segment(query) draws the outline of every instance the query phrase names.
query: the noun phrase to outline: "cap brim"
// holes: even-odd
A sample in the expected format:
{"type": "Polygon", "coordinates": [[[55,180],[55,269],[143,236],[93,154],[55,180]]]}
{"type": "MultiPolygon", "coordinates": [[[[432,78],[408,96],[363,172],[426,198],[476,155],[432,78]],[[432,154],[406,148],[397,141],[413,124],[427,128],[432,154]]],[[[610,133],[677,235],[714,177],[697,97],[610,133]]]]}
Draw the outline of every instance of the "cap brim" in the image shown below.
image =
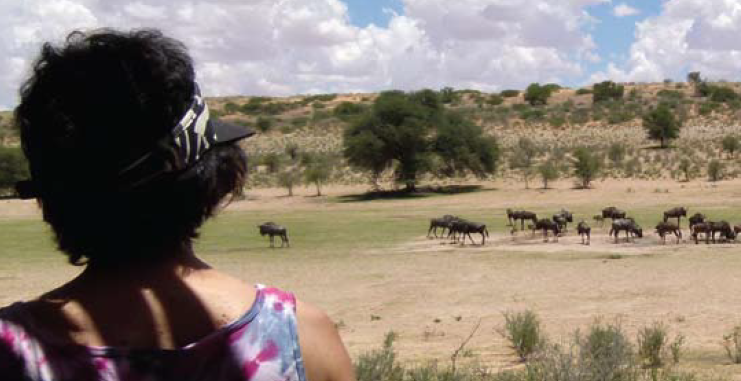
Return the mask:
{"type": "Polygon", "coordinates": [[[210,120],[209,123],[213,127],[215,134],[215,139],[217,143],[227,143],[236,141],[250,137],[256,133],[255,131],[245,126],[224,122],[220,120],[210,120]]]}

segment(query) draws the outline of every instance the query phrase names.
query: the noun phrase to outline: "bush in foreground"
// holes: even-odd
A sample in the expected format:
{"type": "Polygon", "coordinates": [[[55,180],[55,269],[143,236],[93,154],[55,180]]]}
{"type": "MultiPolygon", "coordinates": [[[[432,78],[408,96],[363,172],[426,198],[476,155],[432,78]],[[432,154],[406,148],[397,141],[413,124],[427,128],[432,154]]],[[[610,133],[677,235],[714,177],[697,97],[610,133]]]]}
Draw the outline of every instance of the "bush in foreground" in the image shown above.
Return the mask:
{"type": "Polygon", "coordinates": [[[533,311],[527,310],[528,311],[514,313],[510,312],[504,313],[505,325],[501,333],[510,343],[521,360],[525,361],[545,344],[545,339],[541,330],[540,322],[537,316],[533,311]]]}

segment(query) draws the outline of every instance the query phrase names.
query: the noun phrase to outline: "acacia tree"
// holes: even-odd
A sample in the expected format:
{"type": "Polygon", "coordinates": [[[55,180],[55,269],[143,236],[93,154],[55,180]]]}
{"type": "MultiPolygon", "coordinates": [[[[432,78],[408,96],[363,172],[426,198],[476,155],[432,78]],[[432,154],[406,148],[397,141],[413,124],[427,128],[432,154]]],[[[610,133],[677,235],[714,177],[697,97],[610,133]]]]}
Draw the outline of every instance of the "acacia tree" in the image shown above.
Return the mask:
{"type": "Polygon", "coordinates": [[[372,106],[370,112],[355,123],[348,126],[344,133],[344,155],[350,165],[371,172],[375,178],[386,169],[393,169],[396,180],[405,185],[407,191],[415,191],[419,175],[431,171],[431,158],[437,156],[442,159],[444,172],[450,175],[465,172],[470,172],[481,176],[495,172],[498,156],[498,148],[495,140],[484,136],[482,129],[462,117],[443,108],[438,94],[430,89],[414,93],[406,93],[399,91],[390,91],[381,93],[372,106]]]}
{"type": "Polygon", "coordinates": [[[510,159],[510,166],[512,169],[519,170],[522,174],[526,189],[529,189],[529,179],[533,171],[533,167],[537,158],[540,154],[540,150],[533,141],[526,137],[521,137],[513,149],[513,153],[510,159]]]}
{"type": "Polygon", "coordinates": [[[557,167],[553,163],[553,162],[549,160],[538,167],[538,171],[541,177],[543,184],[543,189],[548,189],[549,182],[556,180],[559,176],[559,172],[557,167]]]}
{"type": "Polygon", "coordinates": [[[546,85],[542,86],[538,83],[534,83],[529,85],[525,92],[524,99],[532,106],[543,105],[547,104],[547,101],[551,94],[554,89],[552,86],[546,85]]]}
{"type": "Polygon", "coordinates": [[[660,104],[660,105],[643,116],[643,128],[647,131],[649,139],[660,141],[660,148],[667,148],[669,141],[678,138],[682,123],[672,112],[670,108],[664,104],[660,104]]]}
{"type": "Polygon", "coordinates": [[[624,86],[616,84],[612,81],[606,81],[593,85],[593,102],[596,103],[603,101],[612,100],[619,100],[623,98],[624,94],[624,86]]]}
{"type": "Polygon", "coordinates": [[[315,185],[317,192],[317,196],[322,196],[321,190],[321,186],[328,181],[334,168],[328,158],[324,157],[313,159],[307,166],[304,172],[305,179],[307,183],[315,185]]]}
{"type": "Polygon", "coordinates": [[[594,155],[591,150],[584,147],[580,147],[575,150],[573,155],[574,157],[574,176],[582,182],[578,185],[584,189],[589,188],[591,183],[598,175],[602,166],[599,158],[594,155]]]}

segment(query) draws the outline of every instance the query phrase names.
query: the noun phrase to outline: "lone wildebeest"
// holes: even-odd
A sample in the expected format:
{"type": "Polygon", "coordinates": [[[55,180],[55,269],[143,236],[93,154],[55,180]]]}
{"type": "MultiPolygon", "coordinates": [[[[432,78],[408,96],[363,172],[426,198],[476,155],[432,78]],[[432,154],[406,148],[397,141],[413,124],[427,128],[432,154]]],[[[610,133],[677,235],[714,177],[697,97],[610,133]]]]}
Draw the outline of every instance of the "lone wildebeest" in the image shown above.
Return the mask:
{"type": "Polygon", "coordinates": [[[626,217],[626,212],[616,208],[616,207],[612,206],[607,208],[603,209],[602,213],[602,217],[605,219],[609,219],[608,218],[612,220],[623,219],[626,217]]]}
{"type": "Polygon", "coordinates": [[[555,242],[558,242],[558,238],[561,232],[559,225],[555,222],[551,220],[547,219],[541,219],[536,222],[534,226],[533,233],[534,236],[536,230],[543,230],[544,242],[549,242],[548,233],[550,231],[552,231],[555,238],[555,242]]]}
{"type": "Polygon", "coordinates": [[[521,230],[524,230],[525,226],[525,220],[529,220],[536,224],[537,220],[537,216],[535,213],[527,211],[515,211],[512,213],[512,217],[514,224],[512,232],[514,232],[516,227],[516,223],[519,219],[521,222],[521,230]]]}
{"type": "Polygon", "coordinates": [[[677,244],[679,244],[681,237],[682,239],[682,234],[681,230],[678,225],[671,222],[664,221],[657,224],[656,228],[656,232],[662,240],[663,244],[666,244],[666,235],[670,233],[674,234],[677,239],[677,244]]]}
{"type": "Polygon", "coordinates": [[[695,213],[693,216],[689,217],[689,227],[692,231],[692,227],[697,224],[705,222],[706,218],[706,216],[700,213],[695,213]]]}
{"type": "Polygon", "coordinates": [[[639,238],[643,238],[643,232],[641,227],[633,219],[623,218],[613,220],[611,231],[610,229],[609,235],[615,237],[615,243],[618,243],[618,239],[620,231],[625,231],[627,241],[630,242],[632,237],[636,236],[639,238]]]}
{"type": "Polygon", "coordinates": [[[582,242],[582,244],[586,245],[590,245],[591,241],[591,228],[586,222],[582,221],[578,223],[577,227],[577,231],[581,238],[582,242]],[[585,241],[585,236],[586,238],[586,244],[585,241]]]}
{"type": "Polygon", "coordinates": [[[664,218],[663,221],[666,222],[671,218],[677,218],[677,226],[681,228],[681,218],[683,217],[687,217],[688,210],[686,208],[682,207],[677,207],[664,212],[663,214],[664,218]]]}
{"type": "Polygon", "coordinates": [[[446,230],[449,229],[451,221],[455,220],[457,217],[450,215],[445,215],[441,218],[434,218],[430,220],[430,225],[427,236],[429,238],[431,233],[434,233],[434,238],[439,238],[437,234],[437,229],[440,228],[442,229],[442,235],[444,235],[446,230]]]}
{"type": "Polygon", "coordinates": [[[270,239],[270,247],[274,249],[274,237],[278,235],[281,239],[281,248],[285,246],[290,247],[290,241],[289,243],[288,233],[286,228],[273,222],[267,222],[263,224],[258,226],[261,236],[269,235],[270,239]]]}

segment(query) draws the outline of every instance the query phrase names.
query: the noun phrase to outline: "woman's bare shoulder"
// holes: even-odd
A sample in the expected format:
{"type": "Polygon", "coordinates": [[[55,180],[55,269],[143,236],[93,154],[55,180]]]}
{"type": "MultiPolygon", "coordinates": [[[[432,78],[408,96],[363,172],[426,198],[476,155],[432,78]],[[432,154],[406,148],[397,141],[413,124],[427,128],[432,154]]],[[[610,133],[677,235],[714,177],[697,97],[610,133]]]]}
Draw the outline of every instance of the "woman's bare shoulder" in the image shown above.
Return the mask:
{"type": "Polygon", "coordinates": [[[327,315],[324,311],[307,303],[297,301],[297,315],[300,346],[306,369],[308,381],[351,381],[355,379],[352,363],[333,321],[327,315]]]}

